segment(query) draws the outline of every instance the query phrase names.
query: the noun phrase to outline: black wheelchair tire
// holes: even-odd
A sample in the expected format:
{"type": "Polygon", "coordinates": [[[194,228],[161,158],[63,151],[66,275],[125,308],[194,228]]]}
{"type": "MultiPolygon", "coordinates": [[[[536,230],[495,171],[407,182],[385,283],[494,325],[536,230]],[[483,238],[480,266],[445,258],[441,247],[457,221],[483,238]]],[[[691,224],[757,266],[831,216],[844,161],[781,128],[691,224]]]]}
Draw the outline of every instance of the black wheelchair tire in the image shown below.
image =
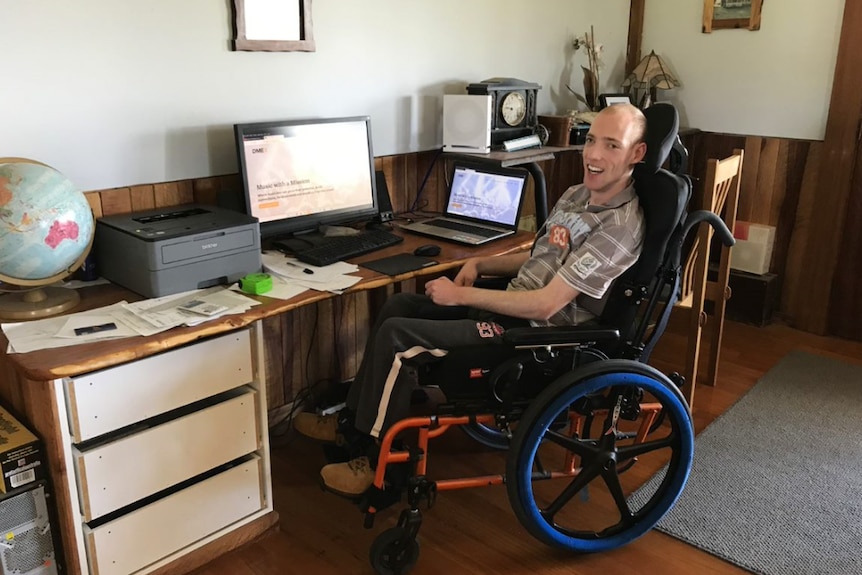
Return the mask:
{"type": "MultiPolygon", "coordinates": [[[[694,445],[694,433],[687,405],[679,390],[667,377],[650,366],[630,360],[609,360],[578,368],[558,378],[536,397],[521,419],[514,433],[507,458],[507,490],[511,506],[521,524],[538,540],[548,545],[581,553],[603,552],[620,547],[645,534],[673,507],[681,494],[691,470],[694,445]],[[555,522],[556,510],[548,519],[534,496],[532,472],[539,445],[545,441],[548,428],[562,410],[567,410],[580,397],[600,390],[636,385],[658,398],[670,421],[671,430],[669,444],[672,452],[666,473],[658,488],[644,505],[619,523],[599,532],[573,530],[555,522]]],[[[572,493],[563,505],[573,501],[576,495],[572,493]]],[[[595,478],[602,482],[602,475],[595,478]]]]}
{"type": "Polygon", "coordinates": [[[401,527],[393,527],[382,532],[374,541],[369,551],[369,560],[377,575],[403,575],[413,568],[418,560],[420,550],[419,543],[416,539],[412,540],[407,548],[396,555],[393,555],[395,548],[406,535],[406,530],[401,527]]]}

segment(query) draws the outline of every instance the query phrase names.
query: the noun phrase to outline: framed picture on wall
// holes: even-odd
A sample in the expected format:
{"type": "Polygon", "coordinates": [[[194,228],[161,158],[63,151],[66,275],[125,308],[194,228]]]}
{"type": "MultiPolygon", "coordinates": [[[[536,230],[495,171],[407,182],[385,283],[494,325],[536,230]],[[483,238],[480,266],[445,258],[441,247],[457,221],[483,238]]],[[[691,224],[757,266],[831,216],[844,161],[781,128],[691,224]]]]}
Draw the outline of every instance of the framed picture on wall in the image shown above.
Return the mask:
{"type": "Polygon", "coordinates": [[[762,0],[704,0],[704,7],[702,33],[710,33],[715,29],[737,29],[760,30],[762,0]]]}
{"type": "Polygon", "coordinates": [[[234,24],[234,33],[233,50],[238,51],[316,51],[312,31],[311,0],[233,0],[234,24]]]}

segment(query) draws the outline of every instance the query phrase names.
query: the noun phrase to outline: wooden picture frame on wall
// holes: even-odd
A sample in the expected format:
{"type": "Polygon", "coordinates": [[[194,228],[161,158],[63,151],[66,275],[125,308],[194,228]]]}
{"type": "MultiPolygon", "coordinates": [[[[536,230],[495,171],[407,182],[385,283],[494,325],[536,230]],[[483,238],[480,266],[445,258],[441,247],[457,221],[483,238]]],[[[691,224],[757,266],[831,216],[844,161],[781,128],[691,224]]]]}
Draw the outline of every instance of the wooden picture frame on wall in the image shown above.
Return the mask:
{"type": "Polygon", "coordinates": [[[316,50],[313,36],[311,12],[311,0],[233,0],[234,32],[233,51],[299,51],[312,52],[316,50]]]}
{"type": "Polygon", "coordinates": [[[763,0],[704,0],[704,5],[702,33],[710,33],[715,29],[737,29],[746,28],[753,31],[760,30],[762,4],[763,0]]]}

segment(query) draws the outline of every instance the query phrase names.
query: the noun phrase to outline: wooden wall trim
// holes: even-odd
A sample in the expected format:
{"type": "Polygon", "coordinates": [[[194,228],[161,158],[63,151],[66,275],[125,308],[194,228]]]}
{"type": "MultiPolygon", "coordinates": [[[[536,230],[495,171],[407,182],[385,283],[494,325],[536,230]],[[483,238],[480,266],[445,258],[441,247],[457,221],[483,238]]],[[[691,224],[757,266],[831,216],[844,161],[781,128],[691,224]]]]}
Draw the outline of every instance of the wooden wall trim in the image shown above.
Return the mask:
{"type": "Polygon", "coordinates": [[[645,8],[645,0],[631,0],[630,5],[630,9],[625,72],[627,76],[637,65],[640,62],[645,8]]]}
{"type": "Polygon", "coordinates": [[[862,279],[856,270],[856,262],[862,261],[862,196],[859,192],[862,188],[862,147],[857,152],[856,168],[852,181],[851,193],[846,212],[841,260],[846,273],[836,273],[830,300],[828,333],[862,342],[862,298],[859,298],[859,292],[862,287],[862,279]]]}
{"type": "Polygon", "coordinates": [[[842,257],[845,228],[844,216],[847,208],[856,156],[857,139],[862,113],[862,87],[857,74],[862,64],[862,2],[847,1],[845,7],[825,137],[819,163],[812,162],[811,174],[806,173],[807,185],[803,187],[796,218],[794,238],[791,245],[791,251],[799,250],[799,257],[792,257],[788,263],[787,278],[788,288],[785,293],[786,308],[795,326],[807,331],[823,334],[827,332],[830,306],[839,304],[829,300],[838,267],[846,265],[842,257]]]}

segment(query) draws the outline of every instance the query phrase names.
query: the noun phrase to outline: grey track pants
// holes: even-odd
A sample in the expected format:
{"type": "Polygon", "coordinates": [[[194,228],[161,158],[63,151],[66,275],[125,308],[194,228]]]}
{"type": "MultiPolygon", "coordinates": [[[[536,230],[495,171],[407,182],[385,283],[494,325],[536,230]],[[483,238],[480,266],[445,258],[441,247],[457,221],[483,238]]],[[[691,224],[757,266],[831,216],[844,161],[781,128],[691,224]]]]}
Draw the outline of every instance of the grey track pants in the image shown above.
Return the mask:
{"type": "Polygon", "coordinates": [[[497,316],[464,307],[437,306],[425,295],[402,293],[393,296],[385,303],[371,330],[359,370],[348,394],[347,405],[355,413],[355,425],[358,431],[376,437],[381,437],[393,423],[409,415],[410,397],[416,382],[416,367],[445,357],[450,349],[468,345],[502,343],[502,334],[505,328],[528,324],[525,320],[502,316],[497,316]]]}

